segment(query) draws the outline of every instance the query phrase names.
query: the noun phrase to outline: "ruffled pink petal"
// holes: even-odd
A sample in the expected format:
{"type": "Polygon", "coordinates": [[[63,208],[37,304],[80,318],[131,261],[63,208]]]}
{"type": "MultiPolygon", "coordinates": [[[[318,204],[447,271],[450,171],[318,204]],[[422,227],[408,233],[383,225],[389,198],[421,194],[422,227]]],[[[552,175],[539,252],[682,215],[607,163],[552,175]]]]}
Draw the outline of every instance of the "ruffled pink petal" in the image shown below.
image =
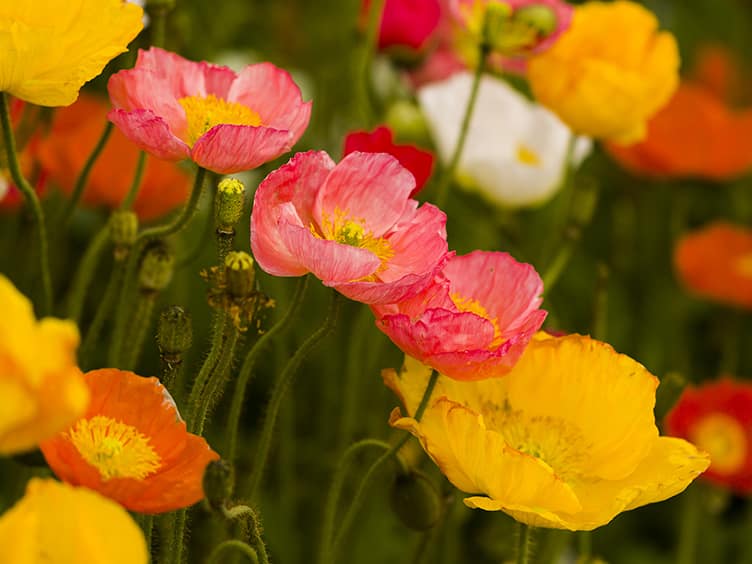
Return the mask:
{"type": "Polygon", "coordinates": [[[446,216],[444,212],[431,204],[424,204],[414,214],[409,222],[400,223],[391,234],[386,237],[395,255],[388,261],[385,269],[379,273],[379,278],[385,282],[391,282],[399,279],[411,273],[419,273],[435,269],[436,265],[447,252],[446,229],[446,216]]]}
{"type": "Polygon", "coordinates": [[[414,297],[426,288],[432,281],[444,265],[452,253],[446,253],[434,268],[426,272],[417,274],[409,274],[393,282],[353,282],[334,286],[338,291],[356,301],[368,304],[387,304],[396,303],[414,297]]]}
{"type": "Polygon", "coordinates": [[[178,99],[189,96],[206,96],[207,92],[205,87],[203,63],[199,63],[186,59],[175,53],[156,47],[152,47],[147,50],[139,50],[138,58],[135,67],[130,72],[152,71],[152,75],[155,79],[164,81],[173,98],[178,99]]]}
{"type": "Polygon", "coordinates": [[[287,248],[281,238],[278,228],[281,217],[285,222],[307,227],[312,222],[311,211],[316,193],[335,164],[324,151],[311,151],[296,154],[289,162],[271,173],[261,182],[255,194],[251,217],[251,246],[254,257],[264,271],[277,276],[298,276],[304,274],[308,271],[287,248]]]}
{"type": "Polygon", "coordinates": [[[293,142],[288,131],[262,127],[222,124],[214,127],[196,141],[191,152],[191,158],[200,166],[221,174],[228,174],[253,169],[287,152],[292,148],[293,142]]]}
{"type": "Polygon", "coordinates": [[[161,159],[174,161],[189,157],[190,151],[188,146],[171,132],[166,121],[149,110],[135,110],[131,112],[120,109],[113,109],[108,114],[108,118],[120,129],[122,133],[143,150],[161,159]]]}
{"type": "Polygon", "coordinates": [[[433,354],[427,357],[425,363],[431,366],[443,374],[456,380],[471,381],[504,376],[516,363],[524,349],[515,349],[506,343],[496,350],[478,349],[433,354]]]}
{"type": "Polygon", "coordinates": [[[304,227],[282,222],[279,227],[279,232],[284,243],[295,258],[326,285],[336,287],[337,283],[350,281],[368,276],[377,270],[381,262],[379,258],[370,251],[336,242],[315,237],[310,230],[304,227]]]}
{"type": "Polygon", "coordinates": [[[372,305],[371,309],[377,319],[388,316],[405,315],[411,320],[416,321],[423,315],[428,307],[455,312],[459,311],[450,297],[450,282],[440,273],[424,290],[413,297],[401,301],[397,303],[372,305]]]}
{"type": "Polygon", "coordinates": [[[486,310],[491,318],[497,318],[499,326],[503,329],[514,326],[538,309],[542,302],[543,284],[540,277],[531,265],[518,262],[509,253],[497,252],[474,251],[466,255],[454,257],[445,267],[444,274],[451,281],[452,291],[463,297],[477,300],[486,310]]]}
{"type": "Polygon", "coordinates": [[[227,100],[247,106],[257,112],[265,126],[290,130],[296,143],[309,123],[310,118],[311,102],[304,103],[299,89],[288,72],[267,62],[248,66],[241,70],[229,91],[227,100]]]}
{"type": "Polygon", "coordinates": [[[313,214],[320,226],[325,215],[331,217],[337,210],[341,210],[350,218],[364,221],[366,230],[376,237],[381,237],[400,219],[407,204],[409,195],[415,187],[415,180],[412,174],[400,164],[396,158],[383,153],[369,153],[355,152],[348,155],[335,167],[317,196],[313,214]]]}
{"type": "Polygon", "coordinates": [[[227,100],[233,83],[237,78],[237,74],[230,68],[205,62],[201,62],[196,64],[198,64],[204,78],[205,91],[206,95],[212,94],[221,99],[227,100]]]}

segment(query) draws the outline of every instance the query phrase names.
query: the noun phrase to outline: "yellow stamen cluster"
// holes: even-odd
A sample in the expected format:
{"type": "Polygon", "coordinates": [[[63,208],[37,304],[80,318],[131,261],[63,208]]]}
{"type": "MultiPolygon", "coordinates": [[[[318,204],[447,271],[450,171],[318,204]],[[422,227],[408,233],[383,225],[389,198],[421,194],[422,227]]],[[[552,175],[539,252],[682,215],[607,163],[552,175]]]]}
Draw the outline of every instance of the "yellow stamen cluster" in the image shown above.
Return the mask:
{"type": "Polygon", "coordinates": [[[91,418],[79,420],[68,433],[68,437],[85,461],[97,469],[104,481],[114,478],[132,478],[140,480],[157,471],[161,465],[161,459],[149,442],[151,440],[134,427],[108,417],[99,415],[91,418]]]}
{"type": "Polygon", "coordinates": [[[725,414],[717,413],[703,418],[691,431],[690,438],[699,448],[709,453],[713,470],[725,474],[731,474],[735,472],[744,464],[747,454],[747,443],[745,431],[737,420],[725,414]]]}
{"type": "Polygon", "coordinates": [[[200,96],[189,96],[178,100],[186,114],[186,131],[183,137],[186,142],[192,147],[198,139],[214,127],[221,124],[252,126],[259,126],[262,122],[259,114],[250,108],[241,104],[224,100],[210,94],[204,97],[200,96]]]}

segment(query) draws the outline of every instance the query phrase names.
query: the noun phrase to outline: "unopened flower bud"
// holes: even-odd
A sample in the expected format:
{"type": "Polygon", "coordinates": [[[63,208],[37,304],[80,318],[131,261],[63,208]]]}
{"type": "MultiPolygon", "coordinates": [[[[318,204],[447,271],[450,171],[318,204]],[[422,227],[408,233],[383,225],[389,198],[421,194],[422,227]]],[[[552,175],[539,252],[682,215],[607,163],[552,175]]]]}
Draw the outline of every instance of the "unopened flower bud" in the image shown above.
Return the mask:
{"type": "Polygon", "coordinates": [[[254,260],[249,254],[241,251],[234,251],[227,254],[225,261],[225,276],[228,292],[232,297],[239,298],[244,298],[250,295],[254,291],[255,277],[254,260]]]}
{"type": "Polygon", "coordinates": [[[421,473],[412,472],[398,475],[392,487],[390,498],[392,509],[405,526],[416,531],[424,531],[433,527],[437,522],[441,513],[441,502],[439,494],[435,487],[427,477],[421,473]]]}
{"type": "Polygon", "coordinates": [[[507,3],[493,1],[487,4],[483,18],[482,31],[482,40],[487,49],[491,49],[499,43],[499,41],[504,39],[508,29],[508,25],[512,12],[510,7],[507,3]]]}
{"type": "Polygon", "coordinates": [[[228,233],[234,233],[234,227],[240,220],[242,216],[245,196],[245,188],[242,182],[235,178],[228,177],[219,182],[216,198],[216,218],[218,231],[228,233]]]}
{"type": "Polygon", "coordinates": [[[214,509],[219,509],[225,506],[232,495],[233,486],[232,479],[232,469],[228,463],[221,459],[210,462],[206,467],[204,472],[202,484],[205,497],[210,506],[214,509]]]}
{"type": "Polygon", "coordinates": [[[165,288],[169,283],[172,277],[174,264],[174,258],[165,245],[161,244],[157,244],[147,249],[143,257],[139,273],[139,281],[141,290],[148,292],[158,292],[165,288]]]}
{"type": "Polygon", "coordinates": [[[538,32],[540,38],[544,38],[551,34],[556,30],[557,24],[557,18],[555,12],[548,6],[541,4],[530,4],[532,5],[523,6],[515,10],[513,16],[514,20],[528,25],[533,28],[538,32]]]}
{"type": "Polygon", "coordinates": [[[159,317],[157,335],[157,341],[160,351],[164,355],[179,356],[186,352],[190,347],[192,343],[192,323],[190,314],[182,307],[177,305],[173,305],[164,310],[159,317]]]}
{"type": "Polygon", "coordinates": [[[115,258],[122,261],[127,255],[129,250],[137,238],[139,224],[138,217],[134,212],[126,210],[117,210],[112,213],[109,223],[110,237],[114,245],[115,251],[115,258]]]}

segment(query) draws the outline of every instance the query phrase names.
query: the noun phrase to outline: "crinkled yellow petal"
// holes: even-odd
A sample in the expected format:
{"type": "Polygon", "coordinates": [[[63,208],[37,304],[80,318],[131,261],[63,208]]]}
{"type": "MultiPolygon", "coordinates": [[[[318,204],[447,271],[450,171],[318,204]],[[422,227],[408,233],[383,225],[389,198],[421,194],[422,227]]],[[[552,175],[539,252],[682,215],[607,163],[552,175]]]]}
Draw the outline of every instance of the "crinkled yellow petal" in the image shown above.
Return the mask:
{"type": "Polygon", "coordinates": [[[632,473],[639,463],[649,452],[658,433],[654,420],[653,411],[658,380],[639,363],[624,355],[618,353],[608,344],[581,335],[569,335],[558,338],[532,341],[515,367],[502,381],[507,387],[507,405],[513,410],[521,410],[527,418],[544,417],[563,420],[580,431],[587,455],[587,463],[581,470],[584,475],[609,479],[620,479],[632,473]]]}
{"type": "Polygon", "coordinates": [[[20,564],[146,564],[148,560],[146,544],[141,530],[123,508],[114,502],[88,489],[78,488],[49,479],[45,480],[35,478],[30,481],[25,496],[12,508],[0,518],[0,561],[20,564]]]}
{"type": "Polygon", "coordinates": [[[27,1],[3,0],[0,4],[0,50],[3,54],[0,64],[0,90],[32,103],[48,106],[65,106],[74,102],[83,84],[98,75],[110,60],[126,50],[128,44],[142,28],[142,11],[139,6],[119,0],[41,0],[27,1]]]}
{"type": "Polygon", "coordinates": [[[420,422],[412,418],[399,418],[399,410],[393,411],[390,425],[408,430],[419,438],[425,450],[452,483],[464,492],[481,492],[496,500],[500,500],[505,506],[529,508],[532,512],[539,507],[555,512],[573,512],[579,510],[580,504],[570,487],[557,477],[549,466],[539,459],[519,452],[509,447],[499,433],[486,428],[482,416],[463,406],[445,398],[438,398],[426,409],[420,422]]]}
{"type": "Polygon", "coordinates": [[[89,393],[81,372],[76,365],[75,352],[79,339],[75,323],[49,318],[36,322],[31,304],[4,276],[0,276],[0,309],[4,312],[0,319],[0,454],[8,454],[33,448],[41,441],[65,429],[87,409],[89,393]]]}

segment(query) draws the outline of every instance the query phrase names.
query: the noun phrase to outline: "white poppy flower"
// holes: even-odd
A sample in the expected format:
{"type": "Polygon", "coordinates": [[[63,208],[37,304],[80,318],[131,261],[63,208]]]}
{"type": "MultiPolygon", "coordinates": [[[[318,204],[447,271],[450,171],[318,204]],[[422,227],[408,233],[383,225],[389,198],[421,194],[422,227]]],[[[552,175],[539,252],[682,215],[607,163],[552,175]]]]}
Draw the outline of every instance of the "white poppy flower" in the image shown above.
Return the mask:
{"type": "MultiPolygon", "coordinates": [[[[569,129],[549,110],[527,99],[502,80],[489,76],[483,76],[465,145],[456,173],[456,178],[463,187],[476,190],[492,201],[504,207],[522,207],[540,204],[551,198],[563,182],[569,141],[572,135],[569,129]]],[[[456,144],[473,81],[471,73],[456,73],[446,80],[426,85],[418,91],[418,98],[435,141],[440,158],[446,163],[450,160],[456,144]]],[[[579,164],[591,150],[591,140],[581,136],[576,142],[573,156],[575,164],[579,164]]]]}

